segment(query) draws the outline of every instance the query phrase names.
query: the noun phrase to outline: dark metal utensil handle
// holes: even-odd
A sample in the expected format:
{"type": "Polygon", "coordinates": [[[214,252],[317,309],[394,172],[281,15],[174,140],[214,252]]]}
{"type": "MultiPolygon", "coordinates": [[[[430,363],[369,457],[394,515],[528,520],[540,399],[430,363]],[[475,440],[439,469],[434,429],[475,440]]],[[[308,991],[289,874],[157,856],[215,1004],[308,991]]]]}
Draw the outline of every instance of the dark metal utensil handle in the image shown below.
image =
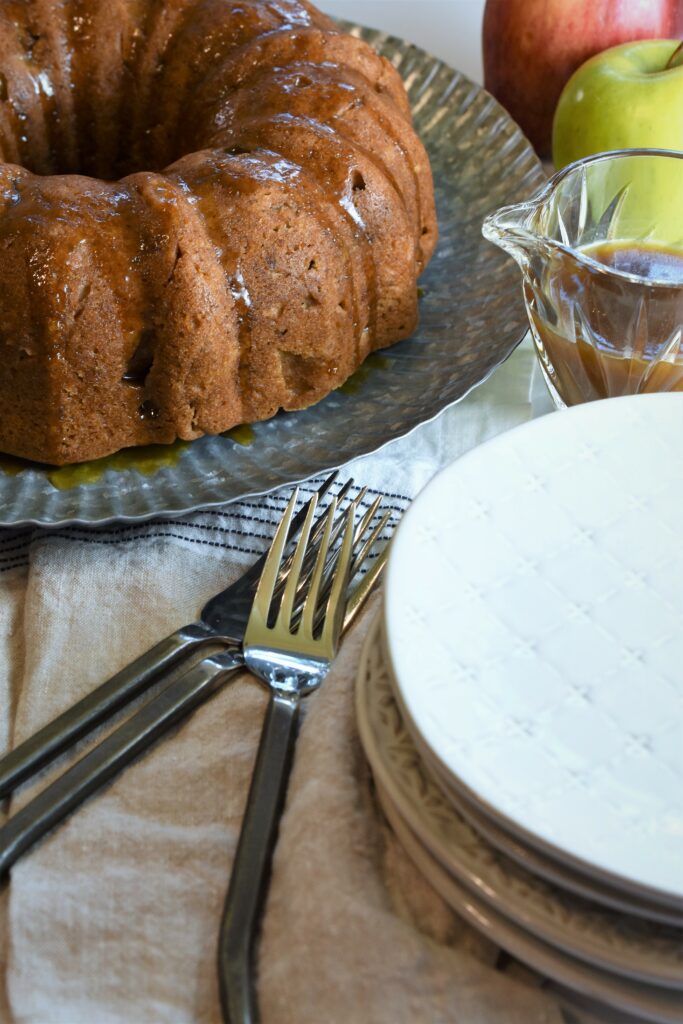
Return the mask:
{"type": "Polygon", "coordinates": [[[285,796],[296,738],[300,700],[298,696],[275,692],[271,695],[263,727],[239,842],[233,866],[221,924],[218,954],[219,983],[223,1018],[226,1024],[257,1024],[258,1014],[253,984],[252,962],[258,922],[266,893],[269,870],[285,796]]]}
{"type": "Polygon", "coordinates": [[[175,665],[190,649],[211,638],[200,624],[182,628],[160,642],[30,737],[15,749],[0,759],[0,799],[7,797],[19,784],[43,767],[160,678],[162,674],[175,665]]]}
{"type": "Polygon", "coordinates": [[[207,658],[169,685],[98,745],[8,820],[0,830],[0,877],[4,874],[23,853],[133,759],[156,739],[221,686],[229,675],[241,666],[237,661],[228,668],[228,655],[222,654],[219,660],[207,658]]]}

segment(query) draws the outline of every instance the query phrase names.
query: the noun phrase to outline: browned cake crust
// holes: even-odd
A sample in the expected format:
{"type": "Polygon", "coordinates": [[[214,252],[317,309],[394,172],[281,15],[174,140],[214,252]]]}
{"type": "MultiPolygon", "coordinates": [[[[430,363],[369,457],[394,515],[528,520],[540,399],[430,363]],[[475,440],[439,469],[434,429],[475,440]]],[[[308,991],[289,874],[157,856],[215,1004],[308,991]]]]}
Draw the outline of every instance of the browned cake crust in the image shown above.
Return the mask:
{"type": "Polygon", "coordinates": [[[371,351],[410,335],[418,321],[416,280],[437,243],[434,199],[429,160],[412,127],[406,93],[394,67],[357,38],[339,32],[328,18],[299,0],[0,0],[0,429],[0,450],[57,465],[96,458],[128,446],[193,438],[308,406],[341,385],[371,351]]]}

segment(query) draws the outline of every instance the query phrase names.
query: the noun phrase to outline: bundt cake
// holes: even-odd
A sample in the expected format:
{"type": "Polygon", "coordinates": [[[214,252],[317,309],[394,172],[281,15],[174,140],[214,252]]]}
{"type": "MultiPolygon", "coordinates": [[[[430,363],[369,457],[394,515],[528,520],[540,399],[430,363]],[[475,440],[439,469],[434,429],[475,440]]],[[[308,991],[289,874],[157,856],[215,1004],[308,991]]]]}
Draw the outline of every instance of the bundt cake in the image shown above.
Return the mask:
{"type": "Polygon", "coordinates": [[[0,451],[58,465],[96,458],[128,446],[190,439],[310,405],[343,383],[370,352],[411,334],[418,318],[416,280],[437,242],[434,198],[428,158],[412,126],[406,93],[396,69],[361,40],[344,33],[305,0],[0,0],[0,451]]]}

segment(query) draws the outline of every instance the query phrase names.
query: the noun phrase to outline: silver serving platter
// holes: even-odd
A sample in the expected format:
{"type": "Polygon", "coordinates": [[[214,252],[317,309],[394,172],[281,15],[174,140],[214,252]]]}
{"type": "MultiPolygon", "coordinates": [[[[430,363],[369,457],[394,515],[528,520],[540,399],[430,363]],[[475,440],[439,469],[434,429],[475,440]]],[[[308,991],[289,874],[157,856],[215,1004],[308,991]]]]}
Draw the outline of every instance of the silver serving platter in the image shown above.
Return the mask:
{"type": "Polygon", "coordinates": [[[420,325],[413,337],[382,353],[381,362],[361,371],[351,387],[334,393],[307,411],[279,415],[254,427],[252,443],[242,444],[229,437],[204,437],[180,449],[175,465],[160,466],[146,475],[134,468],[108,469],[95,481],[62,489],[54,487],[45,468],[28,465],[20,472],[0,471],[0,525],[85,523],[94,524],[115,520],[135,520],[196,510],[267,492],[377,450],[433,418],[481,383],[509,356],[523,336],[527,325],[516,266],[480,235],[484,217],[500,206],[529,196],[545,178],[535,154],[515,123],[491,96],[460,73],[411,44],[378,31],[348,24],[347,29],[370,43],[399,69],[408,89],[417,129],[429,152],[435,180],[440,236],[437,252],[421,281],[420,325]]]}

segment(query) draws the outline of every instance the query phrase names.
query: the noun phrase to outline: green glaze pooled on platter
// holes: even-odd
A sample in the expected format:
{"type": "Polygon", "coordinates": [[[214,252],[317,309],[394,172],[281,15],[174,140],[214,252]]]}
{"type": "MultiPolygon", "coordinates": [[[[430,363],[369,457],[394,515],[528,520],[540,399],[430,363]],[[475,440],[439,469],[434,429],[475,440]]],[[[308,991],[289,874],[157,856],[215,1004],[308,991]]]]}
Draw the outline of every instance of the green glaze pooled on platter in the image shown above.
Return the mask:
{"type": "MultiPolygon", "coordinates": [[[[56,467],[34,462],[10,455],[0,453],[0,472],[10,476],[16,476],[31,469],[43,472],[52,486],[60,491],[98,482],[107,471],[122,472],[133,470],[144,476],[153,476],[159,469],[177,466],[183,451],[191,442],[177,441],[168,445],[154,445],[125,449],[100,459],[61,467],[56,467]]],[[[252,425],[245,424],[234,428],[223,435],[241,446],[250,446],[256,440],[252,425]]]]}
{"type": "Polygon", "coordinates": [[[120,472],[134,470],[145,476],[151,476],[163,467],[172,467],[178,464],[183,450],[189,442],[177,441],[169,445],[154,445],[125,449],[106,457],[83,463],[47,469],[47,478],[54,487],[61,490],[94,483],[101,479],[104,473],[111,470],[120,472]]]}
{"type": "Polygon", "coordinates": [[[232,440],[236,443],[244,447],[252,445],[255,439],[255,433],[253,427],[248,424],[243,424],[235,427],[221,435],[232,440]]]}
{"type": "Polygon", "coordinates": [[[338,388],[339,393],[349,395],[353,395],[357,394],[374,369],[386,369],[390,364],[390,360],[373,352],[367,358],[357,371],[347,379],[345,383],[338,388]]]}
{"type": "Polygon", "coordinates": [[[187,447],[188,442],[178,441],[169,445],[155,445],[126,449],[100,459],[61,467],[56,467],[34,462],[5,454],[0,454],[0,471],[9,476],[16,476],[30,469],[42,472],[53,487],[59,490],[67,490],[74,487],[96,483],[109,470],[120,472],[133,469],[145,476],[150,476],[163,467],[175,466],[179,462],[183,449],[187,447]]]}

